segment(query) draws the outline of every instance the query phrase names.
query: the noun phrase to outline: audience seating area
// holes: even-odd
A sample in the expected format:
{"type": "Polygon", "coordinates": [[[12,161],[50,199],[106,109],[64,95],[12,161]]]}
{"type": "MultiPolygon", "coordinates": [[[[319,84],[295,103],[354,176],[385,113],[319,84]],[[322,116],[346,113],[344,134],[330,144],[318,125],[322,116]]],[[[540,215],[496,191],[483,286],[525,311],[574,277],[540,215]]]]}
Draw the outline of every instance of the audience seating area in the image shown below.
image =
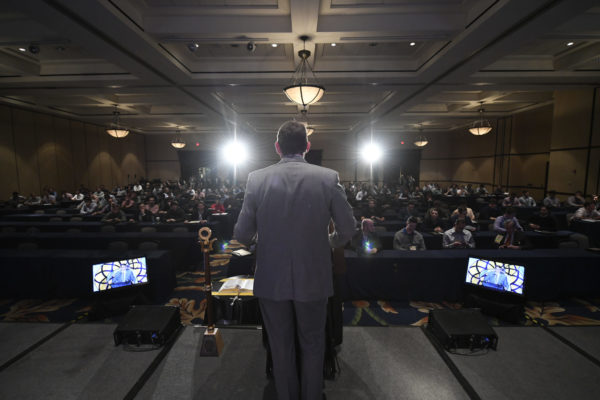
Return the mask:
{"type": "MultiPolygon", "coordinates": [[[[202,255],[197,242],[197,230],[205,224],[212,229],[215,237],[224,242],[230,240],[239,207],[209,216],[207,222],[122,222],[111,224],[101,222],[102,215],[81,215],[75,207],[78,202],[63,202],[58,206],[33,206],[17,208],[0,208],[0,257],[4,275],[2,289],[5,296],[57,297],[89,295],[91,290],[91,265],[95,262],[121,258],[147,256],[151,283],[147,291],[152,298],[159,299],[169,295],[175,284],[176,270],[196,269],[201,265],[202,255]]],[[[600,255],[585,250],[589,243],[597,246],[600,238],[600,223],[581,221],[569,222],[567,218],[575,209],[569,208],[552,209],[552,215],[556,218],[558,230],[554,232],[537,232],[529,230],[525,233],[533,246],[532,250],[496,250],[494,244],[496,233],[490,230],[491,219],[474,221],[476,250],[442,250],[442,234],[422,232],[428,250],[419,252],[393,250],[394,233],[407,225],[402,216],[409,200],[386,201],[390,198],[380,198],[378,202],[385,220],[376,224],[376,232],[383,246],[376,255],[358,256],[349,245],[346,251],[347,272],[336,278],[344,300],[460,300],[468,255],[476,255],[525,265],[528,269],[526,288],[528,298],[544,300],[567,296],[587,296],[600,294],[600,255]],[[582,240],[575,240],[577,232],[582,240]]],[[[432,198],[449,213],[465,202],[477,215],[480,208],[490,202],[488,197],[452,197],[439,195],[432,198]]],[[[254,265],[253,257],[234,257],[230,259],[228,275],[250,274],[254,265]]],[[[516,213],[523,227],[539,208],[518,207],[516,213]]],[[[356,201],[349,190],[348,195],[358,220],[368,200],[356,201]]],[[[413,199],[420,219],[427,213],[424,201],[413,199]]]]}

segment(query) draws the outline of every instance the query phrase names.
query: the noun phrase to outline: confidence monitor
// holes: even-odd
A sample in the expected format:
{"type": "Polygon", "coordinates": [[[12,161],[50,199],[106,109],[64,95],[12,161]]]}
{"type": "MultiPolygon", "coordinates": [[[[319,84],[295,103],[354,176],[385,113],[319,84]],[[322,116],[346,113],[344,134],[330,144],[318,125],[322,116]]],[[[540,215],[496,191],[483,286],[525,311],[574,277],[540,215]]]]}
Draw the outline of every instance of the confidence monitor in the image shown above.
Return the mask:
{"type": "Polygon", "coordinates": [[[141,286],[142,285],[148,284],[147,266],[145,257],[104,262],[92,265],[93,279],[93,291],[94,293],[117,289],[122,289],[141,286]]]}
{"type": "Polygon", "coordinates": [[[524,266],[496,260],[485,259],[477,257],[469,256],[468,263],[465,279],[465,284],[481,288],[484,290],[520,297],[524,297],[525,270],[524,266]]]}
{"type": "Polygon", "coordinates": [[[468,259],[467,270],[465,276],[465,306],[473,308],[480,308],[484,314],[494,316],[511,323],[520,323],[524,317],[523,306],[525,299],[525,266],[505,261],[486,259],[471,255],[468,259]]]}

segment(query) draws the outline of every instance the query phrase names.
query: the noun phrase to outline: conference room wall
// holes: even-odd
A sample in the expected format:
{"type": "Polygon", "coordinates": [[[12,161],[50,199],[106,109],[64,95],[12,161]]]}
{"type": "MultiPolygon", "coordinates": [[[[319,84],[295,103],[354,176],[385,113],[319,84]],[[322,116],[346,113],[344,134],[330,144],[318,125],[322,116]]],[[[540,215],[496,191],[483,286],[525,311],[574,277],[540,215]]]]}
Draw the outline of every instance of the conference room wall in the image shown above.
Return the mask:
{"type": "MultiPolygon", "coordinates": [[[[172,147],[170,143],[174,135],[146,135],[145,146],[147,177],[150,179],[158,178],[163,179],[179,179],[181,171],[180,165],[176,149],[172,147]]],[[[187,146],[193,146],[189,142],[187,146]]]]}
{"type": "Polygon", "coordinates": [[[586,186],[586,176],[588,182],[598,176],[597,165],[591,163],[592,149],[589,142],[594,143],[595,135],[597,138],[597,122],[598,116],[593,113],[599,109],[594,110],[594,102],[598,103],[598,90],[590,89],[580,89],[578,90],[563,90],[554,92],[554,113],[549,162],[549,189],[553,189],[562,194],[558,198],[563,198],[568,194],[578,190],[584,191],[586,186]],[[588,153],[590,157],[590,162],[588,166],[588,153]]]}
{"type": "Polygon", "coordinates": [[[127,183],[127,175],[145,176],[145,161],[143,137],[133,133],[121,140],[114,139],[106,134],[103,127],[8,106],[0,106],[0,162],[3,170],[0,176],[0,198],[7,199],[14,190],[26,195],[33,193],[39,194],[44,186],[53,186],[57,191],[66,190],[73,191],[81,184],[90,187],[103,184],[109,187],[127,183]]]}
{"type": "Polygon", "coordinates": [[[436,182],[443,186],[453,183],[461,182],[475,184],[483,183],[490,189],[493,182],[494,160],[494,153],[496,146],[497,128],[489,134],[484,136],[475,136],[470,134],[466,128],[454,131],[429,134],[429,144],[423,149],[420,167],[420,183],[436,182]]]}

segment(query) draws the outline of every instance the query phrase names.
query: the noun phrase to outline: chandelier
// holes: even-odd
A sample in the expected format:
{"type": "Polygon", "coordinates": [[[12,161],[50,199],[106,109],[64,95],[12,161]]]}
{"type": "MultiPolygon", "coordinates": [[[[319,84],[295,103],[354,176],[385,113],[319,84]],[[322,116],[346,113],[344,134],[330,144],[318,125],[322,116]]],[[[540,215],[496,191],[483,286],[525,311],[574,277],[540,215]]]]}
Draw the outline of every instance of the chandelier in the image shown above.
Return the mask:
{"type": "Polygon", "coordinates": [[[428,144],[428,140],[427,139],[422,133],[423,130],[421,126],[419,129],[419,135],[414,142],[414,145],[418,147],[423,147],[427,145],[428,144]]]}
{"type": "Polygon", "coordinates": [[[480,102],[480,108],[479,110],[480,116],[479,120],[474,121],[472,127],[468,130],[472,134],[478,136],[484,135],[490,132],[492,128],[488,120],[484,119],[484,115],[483,102],[480,102]]]}
{"type": "Polygon", "coordinates": [[[186,145],[185,141],[182,139],[179,129],[178,131],[177,129],[175,138],[171,141],[171,144],[174,148],[179,149],[184,148],[186,145]]]}
{"type": "Polygon", "coordinates": [[[117,110],[117,106],[115,106],[115,111],[113,111],[113,121],[112,126],[106,129],[106,132],[111,136],[118,139],[123,138],[124,138],[129,134],[129,130],[125,129],[119,125],[119,117],[120,113],[117,110]]]}
{"type": "Polygon", "coordinates": [[[300,38],[304,43],[304,49],[299,51],[298,55],[302,60],[296,69],[288,86],[283,89],[284,92],[289,100],[304,107],[315,103],[319,101],[325,92],[325,88],[323,86],[319,85],[315,75],[310,65],[307,61],[311,54],[311,52],[305,49],[305,44],[308,37],[306,36],[301,36],[300,38]],[[311,74],[314,83],[309,83],[309,78],[311,74]]]}
{"type": "Polygon", "coordinates": [[[304,124],[306,128],[307,136],[309,136],[313,134],[315,130],[314,129],[311,125],[308,119],[307,113],[307,109],[305,108],[301,110],[301,117],[299,122],[303,123],[304,124]]]}

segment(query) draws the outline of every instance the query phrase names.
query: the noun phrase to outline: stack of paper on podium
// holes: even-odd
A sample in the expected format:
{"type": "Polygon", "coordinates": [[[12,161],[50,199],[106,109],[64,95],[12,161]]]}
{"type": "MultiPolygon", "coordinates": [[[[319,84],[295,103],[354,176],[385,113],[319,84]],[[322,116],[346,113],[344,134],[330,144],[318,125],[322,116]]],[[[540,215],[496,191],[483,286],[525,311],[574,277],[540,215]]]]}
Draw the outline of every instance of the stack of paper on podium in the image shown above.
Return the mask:
{"type": "Polygon", "coordinates": [[[248,278],[230,277],[222,280],[223,284],[220,289],[216,292],[212,292],[213,295],[222,296],[253,296],[253,290],[254,278],[248,278]]]}

